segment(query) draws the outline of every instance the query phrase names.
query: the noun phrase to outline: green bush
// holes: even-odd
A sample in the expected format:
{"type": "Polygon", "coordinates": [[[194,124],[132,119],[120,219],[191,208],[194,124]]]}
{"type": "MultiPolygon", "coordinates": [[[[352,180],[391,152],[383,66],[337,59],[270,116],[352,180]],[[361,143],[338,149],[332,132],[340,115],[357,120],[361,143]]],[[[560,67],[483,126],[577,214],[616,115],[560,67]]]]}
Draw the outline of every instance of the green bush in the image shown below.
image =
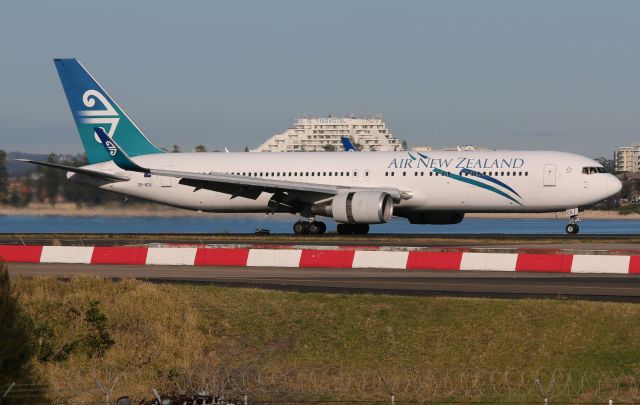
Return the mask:
{"type": "MultiPolygon", "coordinates": [[[[34,368],[33,360],[35,352],[35,348],[30,319],[24,315],[15,292],[12,286],[6,265],[0,262],[0,385],[4,386],[12,383],[21,384],[32,384],[37,382],[38,378],[34,368]]],[[[35,402],[41,399],[38,394],[33,394],[29,399],[35,402]]],[[[2,403],[15,403],[9,396],[7,401],[2,403]]]]}

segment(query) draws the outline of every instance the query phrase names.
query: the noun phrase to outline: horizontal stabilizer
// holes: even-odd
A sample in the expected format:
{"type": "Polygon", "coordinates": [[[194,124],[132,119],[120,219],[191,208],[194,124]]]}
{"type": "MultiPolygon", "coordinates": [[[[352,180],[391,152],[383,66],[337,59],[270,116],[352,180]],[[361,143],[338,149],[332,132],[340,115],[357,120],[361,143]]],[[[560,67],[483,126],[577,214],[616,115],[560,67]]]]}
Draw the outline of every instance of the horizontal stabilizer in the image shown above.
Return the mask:
{"type": "Polygon", "coordinates": [[[127,181],[131,179],[128,177],[89,169],[76,167],[53,163],[35,161],[27,159],[15,159],[18,161],[29,163],[52,168],[84,175],[105,180],[114,181],[127,181]]]}

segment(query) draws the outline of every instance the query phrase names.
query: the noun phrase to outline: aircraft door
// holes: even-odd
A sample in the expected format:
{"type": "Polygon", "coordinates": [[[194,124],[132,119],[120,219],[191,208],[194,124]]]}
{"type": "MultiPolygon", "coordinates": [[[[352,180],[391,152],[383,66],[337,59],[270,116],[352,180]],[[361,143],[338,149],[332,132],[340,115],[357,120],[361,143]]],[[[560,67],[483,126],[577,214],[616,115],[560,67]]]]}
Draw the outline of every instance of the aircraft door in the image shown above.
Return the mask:
{"type": "Polygon", "coordinates": [[[556,186],[556,165],[554,164],[545,164],[544,166],[543,181],[543,186],[556,186]]]}
{"type": "MultiPolygon", "coordinates": [[[[161,187],[172,187],[172,177],[164,176],[160,176],[161,178],[161,187]]],[[[162,166],[162,170],[173,170],[173,167],[169,165],[165,166],[162,166]]]]}

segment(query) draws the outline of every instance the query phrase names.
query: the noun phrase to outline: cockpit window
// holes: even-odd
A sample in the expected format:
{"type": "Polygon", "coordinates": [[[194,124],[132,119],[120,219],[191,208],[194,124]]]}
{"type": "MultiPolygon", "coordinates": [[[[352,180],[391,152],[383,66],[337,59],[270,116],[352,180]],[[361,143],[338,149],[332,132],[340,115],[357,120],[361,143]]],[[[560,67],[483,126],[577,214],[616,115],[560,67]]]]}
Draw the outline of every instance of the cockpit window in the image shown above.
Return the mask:
{"type": "Polygon", "coordinates": [[[589,175],[599,173],[606,173],[606,170],[602,167],[583,167],[582,169],[582,173],[585,174],[589,175]]]}

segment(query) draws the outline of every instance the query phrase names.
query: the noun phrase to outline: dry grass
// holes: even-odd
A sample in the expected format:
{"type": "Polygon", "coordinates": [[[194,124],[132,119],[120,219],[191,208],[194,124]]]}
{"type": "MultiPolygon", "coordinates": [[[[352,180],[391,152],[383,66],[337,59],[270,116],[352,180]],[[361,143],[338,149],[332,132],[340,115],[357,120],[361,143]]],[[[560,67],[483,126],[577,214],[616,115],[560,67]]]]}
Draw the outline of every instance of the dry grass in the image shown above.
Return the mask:
{"type": "MultiPolygon", "coordinates": [[[[136,398],[148,397],[150,389],[177,390],[192,388],[199,384],[216,385],[203,374],[212,373],[217,375],[264,370],[336,369],[350,371],[371,370],[392,375],[394,370],[407,369],[425,373],[430,370],[475,369],[489,370],[554,368],[588,370],[640,376],[640,304],[550,300],[509,300],[302,293],[196,285],[153,284],[130,280],[116,282],[95,278],[80,278],[64,281],[47,278],[17,279],[16,285],[22,306],[37,325],[45,325],[52,331],[47,339],[57,348],[85,332],[87,326],[82,314],[91,300],[100,300],[100,308],[107,316],[108,330],[115,343],[103,356],[90,356],[79,350],[62,359],[37,362],[37,369],[51,382],[51,398],[57,399],[55,390],[70,381],[95,388],[95,380],[108,381],[121,374],[125,377],[116,384],[114,395],[126,394],[136,398]]],[[[94,390],[78,394],[74,400],[95,400],[101,396],[94,390]]]]}

